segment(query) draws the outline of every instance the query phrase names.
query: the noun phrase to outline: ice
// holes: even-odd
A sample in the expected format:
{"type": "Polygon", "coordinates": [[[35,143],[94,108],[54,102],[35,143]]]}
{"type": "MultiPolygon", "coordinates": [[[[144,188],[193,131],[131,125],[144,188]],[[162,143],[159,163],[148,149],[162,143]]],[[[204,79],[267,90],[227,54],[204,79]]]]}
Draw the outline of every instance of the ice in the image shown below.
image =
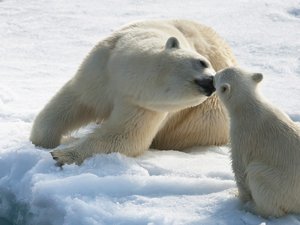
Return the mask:
{"type": "Polygon", "coordinates": [[[295,17],[300,18],[300,7],[296,8],[292,8],[289,10],[288,11],[289,14],[295,17]]]}
{"type": "MultiPolygon", "coordinates": [[[[192,19],[213,27],[231,46],[238,60],[239,65],[249,70],[264,73],[264,79],[261,89],[264,95],[276,105],[283,109],[292,119],[300,124],[300,21],[299,14],[300,4],[298,0],[281,0],[225,1],[220,0],[202,1],[193,0],[187,1],[173,0],[157,1],[130,0],[118,1],[77,0],[71,1],[63,0],[41,1],[0,0],[0,38],[1,42],[0,55],[0,225],[81,225],[122,224],[135,225],[146,224],[153,225],[168,224],[213,225],[217,224],[228,225],[265,225],[300,224],[300,215],[291,215],[278,219],[272,218],[264,219],[248,211],[246,206],[239,201],[233,174],[231,170],[230,153],[227,146],[202,148],[196,147],[185,152],[151,150],[139,157],[133,159],[117,153],[105,155],[98,155],[87,160],[81,166],[71,165],[65,166],[62,170],[55,166],[50,154],[47,150],[33,146],[28,140],[33,120],[39,111],[61,86],[73,76],[84,57],[99,40],[126,23],[138,20],[155,18],[159,19],[178,18],[192,19]]],[[[83,137],[92,126],[74,133],[74,137],[83,137]]]]}

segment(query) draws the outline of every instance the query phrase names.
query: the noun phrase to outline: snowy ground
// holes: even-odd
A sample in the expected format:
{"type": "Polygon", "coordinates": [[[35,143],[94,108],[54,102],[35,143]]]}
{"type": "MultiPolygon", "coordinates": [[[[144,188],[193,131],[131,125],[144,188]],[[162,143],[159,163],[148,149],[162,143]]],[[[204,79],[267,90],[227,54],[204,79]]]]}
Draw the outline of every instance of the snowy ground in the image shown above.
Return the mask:
{"type": "MultiPolygon", "coordinates": [[[[233,225],[245,224],[290,225],[300,224],[300,215],[291,215],[278,219],[264,219],[249,213],[236,197],[236,187],[230,167],[229,154],[227,147],[204,149],[196,148],[186,153],[175,151],[159,151],[153,150],[138,158],[129,158],[118,154],[100,155],[88,160],[81,166],[65,166],[63,170],[55,167],[50,155],[46,150],[35,148],[28,140],[32,123],[36,115],[50,98],[76,71],[80,63],[95,43],[113,30],[126,23],[137,19],[158,18],[189,18],[211,26],[229,42],[241,66],[250,70],[264,73],[265,77],[262,88],[263,93],[275,104],[279,106],[296,121],[300,120],[300,0],[290,0],[233,0],[229,1],[217,0],[204,1],[192,0],[148,0],[109,0],[104,1],[92,0],[55,0],[51,1],[43,0],[0,0],[0,38],[1,42],[0,55],[0,224],[51,225],[145,224],[158,225],[162,224],[233,225]]],[[[77,135],[83,135],[84,131],[80,131],[77,135]]]]}

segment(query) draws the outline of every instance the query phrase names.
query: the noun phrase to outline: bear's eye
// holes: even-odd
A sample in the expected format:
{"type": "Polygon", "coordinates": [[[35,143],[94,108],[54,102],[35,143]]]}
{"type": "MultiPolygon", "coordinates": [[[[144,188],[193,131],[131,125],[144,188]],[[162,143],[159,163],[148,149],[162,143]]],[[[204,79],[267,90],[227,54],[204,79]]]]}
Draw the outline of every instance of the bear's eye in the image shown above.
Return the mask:
{"type": "Polygon", "coordinates": [[[202,60],[198,60],[198,63],[202,66],[200,67],[207,68],[208,68],[208,63],[206,61],[202,60]]]}

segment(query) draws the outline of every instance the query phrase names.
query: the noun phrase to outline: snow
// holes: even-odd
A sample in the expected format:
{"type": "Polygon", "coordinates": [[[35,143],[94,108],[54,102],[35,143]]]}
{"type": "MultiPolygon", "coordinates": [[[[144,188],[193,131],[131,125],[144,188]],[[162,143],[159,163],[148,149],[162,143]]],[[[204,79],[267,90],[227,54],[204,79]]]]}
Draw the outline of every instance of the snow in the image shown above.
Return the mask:
{"type": "MultiPolygon", "coordinates": [[[[263,94],[290,115],[293,120],[300,122],[300,0],[233,0],[229,1],[215,0],[208,1],[152,0],[96,1],[68,0],[39,1],[1,0],[0,5],[0,38],[1,42],[0,55],[0,225],[18,224],[27,225],[41,224],[46,225],[147,224],[174,224],[237,225],[241,224],[264,225],[300,224],[300,215],[290,215],[277,219],[273,218],[265,219],[247,211],[247,206],[242,204],[236,196],[237,191],[229,160],[229,150],[226,146],[205,148],[196,147],[186,152],[151,150],[138,158],[129,158],[117,153],[96,156],[85,161],[82,166],[69,165],[61,169],[56,167],[49,153],[32,145],[28,139],[34,117],[61,86],[73,76],[82,60],[93,46],[101,39],[120,26],[134,20],[157,18],[186,18],[195,20],[213,27],[231,46],[241,66],[252,71],[262,72],[265,78],[262,87],[263,94]]],[[[77,132],[75,136],[83,136],[88,129],[77,132]]]]}

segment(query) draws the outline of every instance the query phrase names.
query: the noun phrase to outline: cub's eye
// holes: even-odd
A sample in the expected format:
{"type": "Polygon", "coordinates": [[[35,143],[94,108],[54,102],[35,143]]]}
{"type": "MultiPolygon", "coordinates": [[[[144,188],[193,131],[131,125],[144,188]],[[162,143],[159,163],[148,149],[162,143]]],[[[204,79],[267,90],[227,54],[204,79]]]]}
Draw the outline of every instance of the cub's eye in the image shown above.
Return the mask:
{"type": "Polygon", "coordinates": [[[208,68],[208,63],[206,61],[202,60],[198,60],[198,63],[202,66],[200,67],[207,68],[208,68]]]}

